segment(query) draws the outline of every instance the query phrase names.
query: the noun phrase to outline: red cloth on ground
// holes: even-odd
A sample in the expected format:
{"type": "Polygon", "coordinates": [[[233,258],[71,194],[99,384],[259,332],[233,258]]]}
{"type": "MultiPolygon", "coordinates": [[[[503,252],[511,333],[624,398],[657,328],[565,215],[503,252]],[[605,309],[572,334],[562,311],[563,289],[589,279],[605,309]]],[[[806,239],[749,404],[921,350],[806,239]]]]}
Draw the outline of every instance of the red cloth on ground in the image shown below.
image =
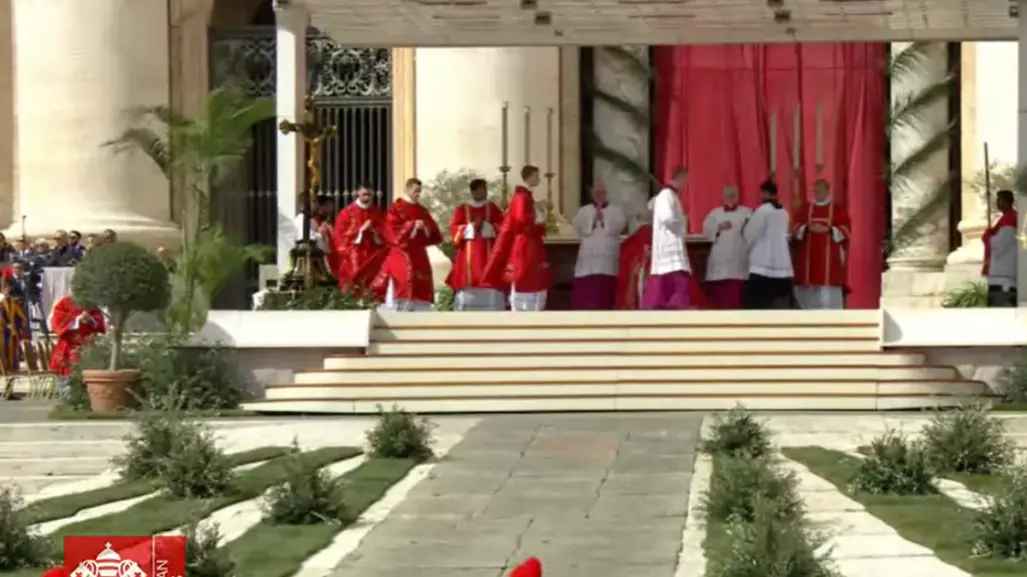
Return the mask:
{"type": "Polygon", "coordinates": [[[510,577],[542,577],[542,566],[539,560],[533,556],[524,561],[511,572],[510,577]]]}

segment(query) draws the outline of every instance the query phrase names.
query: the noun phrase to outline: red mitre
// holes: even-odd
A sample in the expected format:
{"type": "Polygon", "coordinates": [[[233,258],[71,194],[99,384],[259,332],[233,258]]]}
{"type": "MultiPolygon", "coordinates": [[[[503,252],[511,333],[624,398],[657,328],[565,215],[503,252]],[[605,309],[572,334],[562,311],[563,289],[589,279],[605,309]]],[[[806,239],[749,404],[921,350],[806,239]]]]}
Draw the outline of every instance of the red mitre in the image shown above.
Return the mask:
{"type": "MultiPolygon", "coordinates": [[[[533,556],[524,561],[511,572],[510,577],[542,577],[542,566],[539,560],[533,556]]],[[[48,577],[52,576],[44,576],[48,577]]]]}

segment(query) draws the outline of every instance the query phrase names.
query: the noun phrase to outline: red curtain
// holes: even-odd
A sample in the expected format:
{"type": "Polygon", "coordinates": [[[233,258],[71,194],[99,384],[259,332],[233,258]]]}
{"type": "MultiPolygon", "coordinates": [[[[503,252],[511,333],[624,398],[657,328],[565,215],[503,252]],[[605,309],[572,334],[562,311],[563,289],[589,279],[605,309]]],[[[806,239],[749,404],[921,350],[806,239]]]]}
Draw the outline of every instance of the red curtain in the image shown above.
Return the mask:
{"type": "Polygon", "coordinates": [[[770,173],[769,125],[776,114],[777,138],[776,182],[785,205],[811,192],[815,173],[817,106],[823,110],[823,175],[832,185],[834,197],[847,205],[853,225],[848,267],[850,309],[879,307],[883,240],[886,233],[886,189],[882,178],[885,160],[886,84],[885,68],[886,46],[882,44],[839,44],[745,45],[660,47],[653,50],[656,81],[653,146],[655,176],[666,182],[677,165],[690,168],[690,181],[683,194],[691,232],[698,232],[706,213],[721,203],[721,189],[728,184],[739,185],[744,203],[754,207],[759,197],[758,186],[770,173]],[[801,176],[797,179],[793,167],[794,115],[800,111],[801,176]]]}

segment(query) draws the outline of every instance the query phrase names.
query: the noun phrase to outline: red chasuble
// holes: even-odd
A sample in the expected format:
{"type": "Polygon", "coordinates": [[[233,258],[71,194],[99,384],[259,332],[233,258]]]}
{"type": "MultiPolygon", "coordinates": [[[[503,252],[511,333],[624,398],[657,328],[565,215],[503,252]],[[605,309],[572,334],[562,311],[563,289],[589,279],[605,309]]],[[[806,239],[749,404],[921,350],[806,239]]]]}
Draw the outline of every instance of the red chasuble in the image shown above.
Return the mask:
{"type": "Polygon", "coordinates": [[[531,190],[519,185],[511,199],[509,209],[504,219],[493,251],[486,266],[483,277],[488,285],[494,287],[508,287],[513,285],[519,293],[534,293],[548,290],[550,285],[550,273],[544,240],[545,224],[535,224],[534,200],[531,190]]]}
{"type": "Polygon", "coordinates": [[[638,310],[640,306],[639,287],[643,286],[649,273],[652,237],[652,226],[648,224],[641,226],[622,242],[620,250],[616,310],[638,310]]]}
{"type": "Polygon", "coordinates": [[[386,254],[384,218],[380,209],[372,204],[367,208],[362,208],[356,201],[340,211],[336,219],[332,237],[334,245],[336,276],[341,290],[354,290],[359,292],[366,288],[378,273],[386,254]],[[370,227],[361,234],[361,229],[367,221],[371,222],[370,227]],[[356,243],[359,236],[360,242],[356,243]]]}
{"type": "Polygon", "coordinates": [[[102,313],[96,310],[89,311],[88,320],[79,319],[85,309],[77,306],[70,295],[62,298],[54,306],[49,317],[49,325],[58,339],[51,357],[50,369],[60,376],[69,376],[74,364],[78,359],[80,349],[91,336],[106,333],[105,322],[102,313]]]}
{"type": "Polygon", "coordinates": [[[849,216],[844,207],[832,202],[827,204],[804,203],[796,212],[792,227],[793,237],[798,231],[799,227],[806,225],[805,233],[795,249],[795,285],[802,286],[847,287],[846,264],[846,254],[851,236],[849,216]],[[838,229],[844,237],[841,242],[835,242],[830,227],[838,229]],[[822,225],[830,228],[827,232],[812,232],[809,225],[822,225]]]}
{"type": "Polygon", "coordinates": [[[986,277],[990,274],[991,254],[991,249],[990,240],[997,234],[1001,228],[1008,227],[1013,227],[1014,231],[1018,225],[1018,214],[1015,208],[1010,208],[1002,213],[997,222],[992,226],[985,230],[981,239],[984,245],[984,259],[982,271],[982,275],[986,277]]]}
{"type": "Polygon", "coordinates": [[[431,267],[427,252],[427,247],[440,244],[442,240],[439,228],[428,210],[420,204],[416,204],[403,199],[397,199],[390,207],[385,218],[385,233],[389,248],[385,261],[371,286],[374,293],[381,299],[387,292],[389,279],[393,281],[393,297],[402,299],[434,302],[434,289],[431,267]],[[414,232],[416,221],[422,221],[427,230],[420,229],[414,232]]]}
{"type": "Polygon", "coordinates": [[[469,204],[463,204],[456,209],[449,225],[451,236],[457,248],[457,253],[450,273],[446,280],[446,284],[455,291],[471,288],[495,288],[485,285],[483,274],[496,238],[481,238],[482,223],[489,223],[498,236],[503,220],[503,211],[496,205],[490,202],[478,207],[469,204]],[[467,225],[472,225],[474,232],[473,239],[464,239],[463,234],[467,225]]]}

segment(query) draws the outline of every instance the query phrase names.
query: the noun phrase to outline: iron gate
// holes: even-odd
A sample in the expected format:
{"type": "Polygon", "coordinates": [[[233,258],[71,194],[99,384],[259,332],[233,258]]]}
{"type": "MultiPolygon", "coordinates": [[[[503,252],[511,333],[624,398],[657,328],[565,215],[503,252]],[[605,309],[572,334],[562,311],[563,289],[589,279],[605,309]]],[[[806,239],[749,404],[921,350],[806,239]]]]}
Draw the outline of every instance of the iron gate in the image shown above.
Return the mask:
{"type": "MultiPolygon", "coordinates": [[[[384,48],[359,48],[342,46],[312,28],[307,38],[308,88],[315,97],[317,121],[323,126],[337,126],[337,135],[322,145],[320,194],[335,203],[336,212],[350,202],[354,190],[363,183],[378,191],[377,201],[383,208],[389,204],[392,189],[392,73],[391,50],[384,48]]],[[[278,225],[276,157],[277,121],[270,118],[253,128],[253,144],[237,183],[228,190],[214,192],[215,210],[229,234],[242,242],[276,246],[278,225]]],[[[257,96],[274,98],[275,94],[276,44],[274,27],[254,27],[239,29],[211,29],[209,48],[212,88],[231,82],[240,82],[257,96]]],[[[257,266],[246,273],[245,293],[257,291],[257,266]]],[[[242,293],[231,301],[246,297],[242,293]]]]}

